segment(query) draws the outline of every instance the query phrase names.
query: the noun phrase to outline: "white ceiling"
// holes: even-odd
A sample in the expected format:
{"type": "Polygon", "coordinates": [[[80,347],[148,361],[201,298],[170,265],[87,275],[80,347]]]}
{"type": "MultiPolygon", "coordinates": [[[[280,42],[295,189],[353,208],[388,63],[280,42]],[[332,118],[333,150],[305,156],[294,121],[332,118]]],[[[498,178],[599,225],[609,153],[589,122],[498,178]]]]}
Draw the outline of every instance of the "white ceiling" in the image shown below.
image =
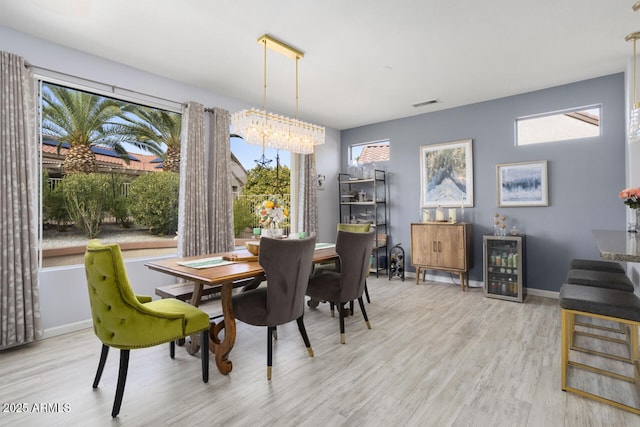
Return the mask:
{"type": "MultiPolygon", "coordinates": [[[[640,30],[640,12],[633,13],[631,0],[385,0],[0,0],[0,25],[238,99],[259,107],[263,104],[263,49],[255,40],[267,33],[306,53],[299,65],[299,117],[303,120],[342,129],[464,105],[624,71],[633,53],[632,43],[624,40],[625,35],[640,30]],[[415,109],[412,104],[438,98],[442,103],[415,109]]],[[[287,115],[295,115],[295,61],[270,51],[267,55],[267,110],[287,115]]]]}

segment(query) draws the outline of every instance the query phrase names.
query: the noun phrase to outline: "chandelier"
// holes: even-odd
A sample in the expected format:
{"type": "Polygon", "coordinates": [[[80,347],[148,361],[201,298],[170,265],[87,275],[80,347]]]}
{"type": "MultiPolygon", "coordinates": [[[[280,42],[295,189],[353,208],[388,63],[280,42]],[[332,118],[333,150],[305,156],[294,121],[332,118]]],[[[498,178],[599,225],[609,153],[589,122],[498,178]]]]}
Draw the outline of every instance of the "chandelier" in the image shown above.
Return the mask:
{"type": "Polygon", "coordinates": [[[264,104],[262,110],[255,108],[240,111],[230,116],[234,132],[242,136],[247,143],[263,146],[263,155],[265,146],[285,150],[296,153],[307,154],[313,153],[315,146],[325,142],[325,128],[317,125],[298,120],[298,62],[305,54],[272,37],[266,34],[257,39],[258,43],[264,44],[264,104]],[[296,117],[292,118],[273,113],[267,112],[266,105],[266,66],[267,48],[296,60],[296,117]]]}

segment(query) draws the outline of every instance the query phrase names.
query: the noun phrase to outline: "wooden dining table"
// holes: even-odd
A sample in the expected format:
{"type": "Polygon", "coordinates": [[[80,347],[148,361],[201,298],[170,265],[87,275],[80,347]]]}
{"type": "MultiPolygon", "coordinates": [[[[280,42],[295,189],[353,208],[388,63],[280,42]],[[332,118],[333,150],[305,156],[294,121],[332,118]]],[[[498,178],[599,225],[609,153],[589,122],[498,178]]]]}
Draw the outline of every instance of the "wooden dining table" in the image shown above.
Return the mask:
{"type": "MultiPolygon", "coordinates": [[[[258,284],[265,279],[264,271],[257,260],[245,249],[240,249],[235,251],[180,258],[174,258],[144,263],[149,269],[194,282],[194,290],[190,303],[195,306],[200,305],[204,285],[214,285],[220,286],[220,296],[222,312],[222,320],[211,319],[208,348],[215,356],[215,362],[218,369],[222,374],[228,374],[232,369],[232,363],[229,359],[229,354],[234,346],[236,335],[236,325],[231,301],[234,284],[246,279],[254,279],[258,284]],[[218,259],[228,259],[236,261],[213,266],[206,266],[208,262],[214,263],[218,259]],[[198,268],[188,267],[199,263],[198,268]],[[219,336],[223,330],[223,339],[219,336]]],[[[314,264],[327,262],[338,258],[334,244],[318,243],[314,252],[313,260],[314,264]]],[[[200,345],[198,336],[192,336],[188,349],[191,354],[199,350],[200,345]]]]}

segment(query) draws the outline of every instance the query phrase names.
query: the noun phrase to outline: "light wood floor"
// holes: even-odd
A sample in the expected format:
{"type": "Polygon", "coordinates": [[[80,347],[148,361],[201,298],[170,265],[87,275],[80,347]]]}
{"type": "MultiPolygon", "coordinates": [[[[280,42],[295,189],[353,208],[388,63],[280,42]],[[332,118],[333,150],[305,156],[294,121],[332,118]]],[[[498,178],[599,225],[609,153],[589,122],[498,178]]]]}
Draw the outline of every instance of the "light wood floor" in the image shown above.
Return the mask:
{"type": "Polygon", "coordinates": [[[178,347],[174,361],[169,358],[167,345],[131,351],[130,369],[120,416],[113,422],[110,416],[117,376],[118,352],[112,348],[99,389],[91,389],[101,345],[89,329],[0,353],[0,402],[4,411],[8,404],[26,404],[29,413],[0,413],[0,425],[41,426],[181,425],[230,426],[561,426],[640,426],[640,417],[560,390],[560,312],[557,300],[529,296],[524,304],[485,298],[479,288],[462,293],[457,285],[431,282],[415,285],[415,281],[382,278],[368,280],[372,303],[366,306],[373,329],[367,330],[357,307],[355,316],[346,318],[347,344],[341,346],[337,318],[331,319],[327,303],[306,312],[305,323],[316,357],[308,356],[294,322],[278,328],[278,339],[274,346],[273,380],[266,381],[266,329],[238,323],[237,343],[231,354],[234,369],[227,377],[219,374],[212,361],[210,383],[202,383],[199,359],[178,347]],[[35,404],[60,410],[46,413],[32,411],[35,404]]]}

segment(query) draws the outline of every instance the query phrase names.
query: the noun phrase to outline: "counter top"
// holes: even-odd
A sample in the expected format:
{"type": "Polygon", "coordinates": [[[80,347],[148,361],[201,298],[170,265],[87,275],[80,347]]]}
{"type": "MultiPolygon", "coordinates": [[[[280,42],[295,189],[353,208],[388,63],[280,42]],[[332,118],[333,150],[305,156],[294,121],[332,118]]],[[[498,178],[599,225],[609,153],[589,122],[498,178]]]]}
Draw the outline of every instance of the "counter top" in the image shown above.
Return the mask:
{"type": "Polygon", "coordinates": [[[629,233],[625,231],[599,230],[593,230],[593,235],[601,257],[606,260],[628,262],[640,262],[640,236],[636,233],[629,233]]]}

